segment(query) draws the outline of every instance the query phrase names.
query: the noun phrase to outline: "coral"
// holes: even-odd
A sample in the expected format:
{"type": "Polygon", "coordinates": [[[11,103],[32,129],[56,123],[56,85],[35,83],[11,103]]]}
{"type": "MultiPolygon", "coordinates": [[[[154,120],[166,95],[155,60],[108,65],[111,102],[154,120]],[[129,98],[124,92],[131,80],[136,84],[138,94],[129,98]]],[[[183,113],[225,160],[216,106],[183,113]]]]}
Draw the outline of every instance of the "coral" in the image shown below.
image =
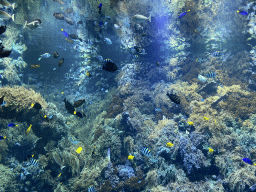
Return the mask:
{"type": "Polygon", "coordinates": [[[256,176],[255,178],[253,167],[249,166],[245,166],[247,167],[241,168],[239,169],[229,175],[227,179],[228,182],[231,190],[235,192],[242,192],[249,188],[249,186],[253,185],[256,181],[256,176]]]}
{"type": "Polygon", "coordinates": [[[115,168],[118,170],[119,177],[123,180],[126,180],[130,178],[135,176],[133,168],[127,165],[119,165],[115,168]]]}
{"type": "Polygon", "coordinates": [[[18,187],[15,178],[14,180],[16,172],[14,172],[9,168],[1,164],[0,165],[0,181],[1,179],[0,189],[3,191],[18,191],[18,187]]]}
{"type": "Polygon", "coordinates": [[[0,89],[0,95],[3,96],[7,104],[3,107],[0,108],[0,117],[10,119],[15,117],[19,121],[27,121],[39,113],[39,110],[35,109],[31,107],[31,103],[37,103],[41,104],[43,111],[47,106],[47,104],[41,96],[41,95],[37,93],[33,90],[31,89],[29,90],[23,87],[18,87],[18,86],[13,88],[9,87],[4,87],[0,89]]]}
{"type": "Polygon", "coordinates": [[[113,97],[112,101],[109,106],[107,110],[107,113],[106,118],[113,118],[117,116],[118,114],[123,112],[123,103],[125,99],[126,98],[122,97],[116,95],[116,96],[113,97]]]}

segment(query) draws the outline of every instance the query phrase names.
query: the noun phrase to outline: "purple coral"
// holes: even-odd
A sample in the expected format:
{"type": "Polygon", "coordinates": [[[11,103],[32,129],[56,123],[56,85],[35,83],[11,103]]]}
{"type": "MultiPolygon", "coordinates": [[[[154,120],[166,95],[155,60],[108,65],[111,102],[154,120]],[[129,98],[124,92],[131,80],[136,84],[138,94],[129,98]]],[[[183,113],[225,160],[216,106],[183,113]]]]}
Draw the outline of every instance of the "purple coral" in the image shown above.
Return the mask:
{"type": "Polygon", "coordinates": [[[105,172],[105,179],[108,179],[110,182],[112,187],[114,188],[118,185],[119,181],[119,177],[113,172],[115,172],[115,168],[114,168],[112,163],[110,161],[108,165],[108,166],[105,172]]]}
{"type": "Polygon", "coordinates": [[[130,178],[135,176],[133,168],[129,166],[125,165],[118,165],[117,168],[119,175],[123,180],[126,180],[130,178]]]}

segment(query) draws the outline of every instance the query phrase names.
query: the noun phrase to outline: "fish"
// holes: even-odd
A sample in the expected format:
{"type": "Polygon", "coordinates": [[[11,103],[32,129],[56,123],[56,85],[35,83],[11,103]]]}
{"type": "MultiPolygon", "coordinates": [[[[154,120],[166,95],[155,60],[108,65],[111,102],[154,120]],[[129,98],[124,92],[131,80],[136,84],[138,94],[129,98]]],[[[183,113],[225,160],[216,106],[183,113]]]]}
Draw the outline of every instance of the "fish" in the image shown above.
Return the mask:
{"type": "Polygon", "coordinates": [[[64,11],[67,13],[72,13],[73,12],[73,8],[71,7],[69,8],[68,8],[64,11]]]}
{"type": "Polygon", "coordinates": [[[206,74],[206,77],[209,78],[215,78],[216,76],[216,72],[210,72],[206,74]]]}
{"type": "Polygon", "coordinates": [[[104,40],[108,45],[112,44],[112,41],[108,38],[104,38],[104,40]]]}
{"type": "Polygon", "coordinates": [[[146,156],[149,157],[151,157],[151,150],[149,150],[149,149],[145,147],[141,149],[141,153],[146,156]]]}
{"type": "Polygon", "coordinates": [[[208,152],[211,153],[215,152],[214,151],[212,148],[208,148],[208,152]]]}
{"type": "Polygon", "coordinates": [[[53,15],[56,19],[60,20],[64,20],[64,15],[61,13],[53,13],[53,15]]]}
{"type": "Polygon", "coordinates": [[[166,95],[168,96],[171,101],[177,104],[180,104],[180,99],[177,95],[173,94],[171,94],[167,93],[166,95]]]}
{"type": "Polygon", "coordinates": [[[209,120],[209,118],[207,117],[202,118],[205,120],[209,120]]]}
{"type": "Polygon", "coordinates": [[[79,21],[78,20],[77,25],[81,24],[80,25],[84,24],[83,23],[83,21],[79,21]]]}
{"type": "Polygon", "coordinates": [[[77,36],[79,35],[73,34],[69,34],[68,37],[70,37],[72,39],[77,39],[82,42],[83,40],[82,39],[77,36]]]}
{"type": "Polygon", "coordinates": [[[98,7],[99,11],[99,14],[103,13],[101,11],[102,7],[102,3],[100,3],[98,7]]]}
{"type": "Polygon", "coordinates": [[[10,123],[9,122],[8,127],[12,127],[19,126],[14,123],[10,123]]]}
{"type": "Polygon", "coordinates": [[[188,11],[181,13],[178,18],[179,19],[185,16],[190,10],[189,9],[188,11]]]}
{"type": "Polygon", "coordinates": [[[54,0],[52,1],[57,2],[63,5],[65,3],[61,0],[54,0]]]}
{"type": "Polygon", "coordinates": [[[134,46],[134,48],[136,51],[137,52],[141,54],[146,54],[145,51],[145,49],[139,46],[134,46]]]}
{"type": "Polygon", "coordinates": [[[70,35],[62,29],[61,28],[62,33],[67,37],[70,35]]]}
{"type": "Polygon", "coordinates": [[[193,126],[195,124],[192,122],[186,122],[191,126],[193,126]]]}
{"type": "Polygon", "coordinates": [[[70,25],[74,25],[74,21],[71,19],[67,17],[64,17],[65,21],[70,25]]]}
{"type": "Polygon", "coordinates": [[[76,153],[80,154],[82,151],[82,147],[78,147],[76,150],[76,153]]]}
{"type": "Polygon", "coordinates": [[[121,26],[117,25],[119,24],[115,24],[113,25],[115,29],[120,29],[121,26]]]}
{"type": "Polygon", "coordinates": [[[69,103],[66,99],[62,100],[65,102],[65,107],[69,113],[74,114],[76,114],[75,109],[71,103],[69,103]]]}
{"type": "Polygon", "coordinates": [[[0,136],[0,140],[6,139],[6,136],[0,136]]]}
{"type": "Polygon", "coordinates": [[[134,158],[134,156],[130,155],[128,156],[128,160],[133,160],[134,158]]]}
{"type": "Polygon", "coordinates": [[[220,51],[216,51],[212,53],[212,56],[216,57],[221,56],[221,52],[220,51]]]}
{"type": "Polygon", "coordinates": [[[81,99],[76,101],[75,101],[73,105],[74,108],[78,108],[79,107],[84,103],[85,103],[85,99],[81,99]]]}
{"type": "Polygon", "coordinates": [[[53,56],[54,58],[58,58],[59,56],[57,52],[55,51],[54,50],[53,56]]]}
{"type": "Polygon", "coordinates": [[[0,11],[0,18],[10,19],[8,18],[11,18],[14,22],[15,17],[14,19],[15,14],[10,15],[7,13],[1,10],[0,11]]]}
{"type": "Polygon", "coordinates": [[[37,103],[31,103],[31,107],[35,109],[39,109],[38,110],[42,109],[41,104],[37,103]]]}
{"type": "Polygon", "coordinates": [[[12,51],[6,51],[0,50],[0,58],[9,57],[9,55],[10,55],[12,51]]]}
{"type": "Polygon", "coordinates": [[[29,159],[30,165],[31,165],[35,167],[39,167],[39,163],[38,160],[33,159],[35,158],[31,158],[29,159]]]}
{"type": "Polygon", "coordinates": [[[95,145],[91,154],[93,156],[95,153],[96,147],[95,145]]]}
{"type": "Polygon", "coordinates": [[[151,22],[151,15],[148,17],[147,17],[143,15],[137,14],[133,16],[133,20],[136,22],[144,22],[148,21],[151,22]]]}
{"type": "Polygon", "coordinates": [[[170,142],[169,142],[165,145],[168,147],[172,147],[174,144],[170,142]]]}
{"type": "Polygon", "coordinates": [[[23,28],[27,27],[31,29],[35,29],[36,28],[42,24],[42,21],[40,19],[36,19],[34,20],[33,20],[30,22],[25,21],[24,27],[23,28]]]}
{"type": "Polygon", "coordinates": [[[102,56],[101,55],[97,55],[97,59],[101,62],[104,60],[102,56]]]}
{"type": "Polygon", "coordinates": [[[6,105],[6,101],[4,101],[4,97],[3,95],[0,99],[0,106],[5,106],[6,105]]]}
{"type": "Polygon", "coordinates": [[[156,66],[159,67],[160,65],[160,63],[158,62],[156,62],[156,66]]]}
{"type": "Polygon", "coordinates": [[[62,66],[64,62],[64,58],[63,58],[58,62],[58,66],[61,67],[62,66]]]}
{"type": "Polygon", "coordinates": [[[72,44],[75,42],[73,40],[69,38],[65,38],[65,40],[72,44]]]}
{"type": "Polygon", "coordinates": [[[11,7],[12,7],[14,11],[15,8],[15,3],[12,4],[6,0],[0,0],[0,4],[4,6],[11,7]]]}
{"type": "Polygon", "coordinates": [[[242,160],[246,163],[250,164],[251,165],[256,165],[254,162],[253,164],[253,161],[248,158],[243,158],[242,160]]]}
{"type": "Polygon", "coordinates": [[[155,108],[155,112],[162,112],[161,108],[155,108]]]}
{"type": "Polygon", "coordinates": [[[49,53],[45,53],[39,56],[41,57],[37,60],[41,60],[43,58],[49,58],[51,55],[49,53]]]}
{"type": "Polygon", "coordinates": [[[83,118],[83,114],[80,112],[76,112],[76,116],[80,117],[78,118],[83,118]]]}
{"type": "Polygon", "coordinates": [[[0,29],[0,34],[3,34],[6,30],[6,26],[1,26],[0,29]]]}
{"type": "Polygon", "coordinates": [[[96,192],[96,190],[93,186],[89,186],[88,188],[88,192],[96,192]]]}
{"type": "Polygon", "coordinates": [[[63,173],[59,173],[57,177],[60,177],[62,174],[63,173]]]}
{"type": "Polygon", "coordinates": [[[33,64],[29,66],[31,67],[29,68],[34,69],[39,68],[41,66],[38,64],[33,64]]]}
{"type": "Polygon", "coordinates": [[[116,63],[115,65],[111,59],[106,59],[102,62],[104,62],[102,69],[107,71],[112,72],[116,71],[118,69],[116,63]]]}
{"type": "Polygon", "coordinates": [[[244,11],[239,11],[239,10],[236,12],[242,15],[248,15],[248,12],[244,11]]]}
{"type": "Polygon", "coordinates": [[[26,131],[26,134],[29,134],[30,130],[31,132],[32,124],[30,124],[30,125],[26,131]]]}

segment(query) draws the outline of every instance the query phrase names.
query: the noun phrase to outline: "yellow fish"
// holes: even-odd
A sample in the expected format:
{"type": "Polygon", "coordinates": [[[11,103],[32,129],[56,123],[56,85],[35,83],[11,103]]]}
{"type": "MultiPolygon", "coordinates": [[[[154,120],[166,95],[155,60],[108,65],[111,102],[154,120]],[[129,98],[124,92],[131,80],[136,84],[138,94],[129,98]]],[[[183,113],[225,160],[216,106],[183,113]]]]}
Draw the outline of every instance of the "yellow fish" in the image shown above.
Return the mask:
{"type": "Polygon", "coordinates": [[[48,115],[44,115],[44,118],[48,117],[46,116],[48,115]]]}
{"type": "Polygon", "coordinates": [[[74,111],[74,114],[76,114],[76,111],[74,111]]]}
{"type": "Polygon", "coordinates": [[[87,70],[86,72],[86,76],[88,76],[89,78],[90,74],[87,70]]]}
{"type": "Polygon", "coordinates": [[[31,131],[32,124],[30,124],[30,125],[26,131],[26,135],[27,134],[31,131]]]}
{"type": "Polygon", "coordinates": [[[78,147],[76,151],[76,153],[80,154],[82,150],[82,147],[78,147]]]}
{"type": "Polygon", "coordinates": [[[61,92],[61,94],[64,94],[64,92],[61,92]]]}
{"type": "Polygon", "coordinates": [[[207,117],[202,118],[205,120],[209,120],[209,118],[207,117]]]}
{"type": "Polygon", "coordinates": [[[168,147],[172,147],[174,144],[170,142],[169,142],[165,145],[168,147]]]}
{"type": "Polygon", "coordinates": [[[133,160],[134,158],[134,156],[130,155],[128,156],[128,160],[133,160]]]}
{"type": "Polygon", "coordinates": [[[59,177],[63,174],[61,173],[57,176],[59,177]]]}
{"type": "Polygon", "coordinates": [[[34,103],[31,103],[31,107],[34,107],[34,103]]]}
{"type": "Polygon", "coordinates": [[[192,122],[186,122],[190,125],[193,126],[195,124],[192,122]]]}
{"type": "Polygon", "coordinates": [[[209,152],[209,153],[213,153],[214,151],[212,148],[208,148],[209,152]]]}

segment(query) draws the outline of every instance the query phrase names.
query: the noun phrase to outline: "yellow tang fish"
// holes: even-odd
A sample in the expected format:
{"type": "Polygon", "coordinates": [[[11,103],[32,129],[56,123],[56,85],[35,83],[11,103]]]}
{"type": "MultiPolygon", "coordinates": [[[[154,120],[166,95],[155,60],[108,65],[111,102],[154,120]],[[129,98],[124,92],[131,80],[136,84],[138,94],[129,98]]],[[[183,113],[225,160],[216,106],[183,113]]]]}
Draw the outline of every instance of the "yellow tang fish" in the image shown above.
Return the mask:
{"type": "Polygon", "coordinates": [[[204,117],[204,120],[209,120],[209,118],[208,117],[204,117]]]}
{"type": "Polygon", "coordinates": [[[32,125],[31,123],[30,125],[26,131],[26,135],[27,134],[30,132],[32,125]]]}
{"type": "Polygon", "coordinates": [[[195,124],[192,122],[186,122],[190,125],[193,126],[195,124]]]}
{"type": "Polygon", "coordinates": [[[80,154],[82,150],[82,147],[78,147],[76,151],[76,153],[80,154]]]}
{"type": "Polygon", "coordinates": [[[208,148],[209,152],[209,153],[213,153],[214,151],[212,148],[208,148]]]}
{"type": "Polygon", "coordinates": [[[174,144],[170,142],[169,142],[165,145],[168,147],[172,147],[174,144]]]}
{"type": "Polygon", "coordinates": [[[134,158],[134,156],[130,155],[128,156],[128,160],[133,160],[134,158]]]}

